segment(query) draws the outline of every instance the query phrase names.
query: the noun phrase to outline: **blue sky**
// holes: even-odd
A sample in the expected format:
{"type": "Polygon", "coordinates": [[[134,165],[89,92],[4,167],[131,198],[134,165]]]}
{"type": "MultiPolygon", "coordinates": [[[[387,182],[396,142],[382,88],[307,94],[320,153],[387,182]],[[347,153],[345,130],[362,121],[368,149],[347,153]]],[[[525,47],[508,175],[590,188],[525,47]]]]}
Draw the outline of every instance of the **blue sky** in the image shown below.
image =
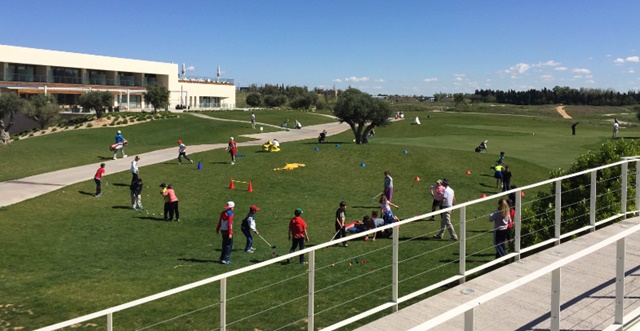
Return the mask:
{"type": "Polygon", "coordinates": [[[528,1],[461,0],[421,1],[223,1],[211,0],[171,2],[162,0],[62,1],[24,0],[4,3],[0,29],[0,44],[186,64],[189,75],[214,77],[219,64],[223,78],[235,79],[236,86],[279,84],[342,89],[352,86],[372,94],[431,95],[435,93],[471,93],[476,89],[523,89],[562,86],[611,89],[623,92],[640,89],[640,22],[637,17],[640,12],[640,1],[544,0],[528,1]]]}

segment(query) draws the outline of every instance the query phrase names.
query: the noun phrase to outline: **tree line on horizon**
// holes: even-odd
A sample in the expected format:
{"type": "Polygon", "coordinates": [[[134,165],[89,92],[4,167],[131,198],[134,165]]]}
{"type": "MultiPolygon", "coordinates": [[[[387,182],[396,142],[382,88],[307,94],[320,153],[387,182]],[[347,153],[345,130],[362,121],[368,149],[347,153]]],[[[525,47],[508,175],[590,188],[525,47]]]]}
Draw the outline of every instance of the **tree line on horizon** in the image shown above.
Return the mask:
{"type": "Polygon", "coordinates": [[[631,90],[625,93],[618,92],[611,89],[600,89],[582,88],[578,89],[567,87],[556,86],[552,89],[543,88],[542,90],[533,89],[522,91],[509,90],[507,91],[486,89],[475,90],[474,94],[469,96],[472,102],[503,103],[518,105],[536,105],[555,104],[578,105],[603,106],[618,106],[635,105],[640,103],[640,91],[635,91],[631,90]]]}
{"type": "Polygon", "coordinates": [[[246,89],[249,93],[246,98],[247,105],[254,107],[259,107],[263,106],[271,108],[276,108],[286,106],[293,108],[310,110],[314,105],[316,109],[327,109],[331,103],[335,103],[335,91],[331,90],[316,88],[310,90],[305,86],[295,86],[275,85],[267,84],[260,86],[253,84],[246,89]],[[324,100],[319,100],[321,95],[324,100]]]}

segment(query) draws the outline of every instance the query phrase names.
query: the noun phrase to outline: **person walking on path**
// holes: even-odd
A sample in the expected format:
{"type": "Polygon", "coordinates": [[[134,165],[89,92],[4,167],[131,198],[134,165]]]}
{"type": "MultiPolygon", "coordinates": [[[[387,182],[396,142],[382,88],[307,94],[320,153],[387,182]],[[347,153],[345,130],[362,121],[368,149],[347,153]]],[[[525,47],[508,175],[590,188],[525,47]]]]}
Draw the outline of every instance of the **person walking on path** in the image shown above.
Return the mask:
{"type": "Polygon", "coordinates": [[[130,171],[132,174],[132,179],[131,184],[135,183],[137,180],[139,176],[139,171],[138,162],[140,159],[139,155],[138,157],[137,155],[131,163],[130,171]]]}
{"type": "Polygon", "coordinates": [[[138,178],[135,182],[130,185],[131,200],[132,208],[134,211],[139,210],[137,209],[144,210],[144,209],[141,202],[141,194],[143,187],[143,182],[141,178],[138,178]]]}
{"type": "Polygon", "coordinates": [[[230,140],[226,149],[230,154],[231,156],[231,164],[234,165],[236,160],[237,146],[237,145],[233,137],[230,137],[230,140]]]}
{"type": "Polygon", "coordinates": [[[178,160],[179,164],[181,164],[181,158],[183,157],[191,163],[193,163],[193,161],[187,156],[186,151],[187,147],[186,146],[182,141],[183,140],[178,140],[179,147],[179,151],[178,160]]]}
{"type": "MultiPolygon", "coordinates": [[[[305,241],[309,242],[309,237],[307,231],[307,225],[305,221],[301,218],[303,211],[298,207],[294,212],[294,217],[290,220],[288,232],[288,239],[292,241],[292,245],[290,251],[292,254],[295,250],[297,246],[299,250],[303,250],[305,241]]],[[[300,264],[305,264],[304,254],[301,254],[299,258],[300,264]]],[[[291,259],[289,259],[287,263],[291,263],[291,259]]]]}
{"type": "Polygon", "coordinates": [[[116,154],[117,154],[118,149],[120,149],[122,157],[122,158],[126,158],[128,156],[125,154],[125,150],[124,147],[126,143],[126,140],[122,135],[120,130],[118,130],[115,139],[116,149],[115,147],[114,150],[113,159],[116,160],[117,158],[116,154]],[[120,147],[121,148],[116,148],[118,147],[120,147]]]}
{"type": "Polygon", "coordinates": [[[234,219],[234,215],[233,211],[236,204],[232,201],[228,201],[225,207],[224,211],[221,212],[218,223],[216,229],[216,233],[221,234],[222,238],[222,243],[220,261],[223,264],[233,264],[230,260],[230,254],[232,249],[233,237],[232,239],[233,234],[232,225],[234,219]]]}
{"type": "Polygon", "coordinates": [[[252,129],[255,129],[256,121],[256,117],[254,112],[252,112],[250,117],[250,121],[251,123],[252,129]]]}
{"type": "Polygon", "coordinates": [[[168,222],[169,218],[169,210],[171,207],[170,198],[168,194],[164,194],[167,192],[167,184],[163,183],[159,185],[161,189],[160,194],[164,200],[164,216],[163,220],[168,222]]]}
{"type": "Polygon", "coordinates": [[[245,248],[245,252],[250,253],[254,253],[255,249],[252,245],[253,242],[251,232],[252,231],[259,236],[259,232],[257,231],[255,219],[255,213],[261,209],[254,205],[252,205],[247,216],[243,220],[241,224],[241,231],[245,236],[247,240],[245,248]]]}
{"type": "MultiPolygon", "coordinates": [[[[430,186],[430,193],[433,198],[432,207],[432,212],[436,211],[441,205],[442,203],[444,190],[445,188],[442,183],[442,180],[438,179],[435,185],[430,186]]],[[[431,216],[430,221],[434,221],[435,220],[435,216],[431,216]]]]}
{"type": "Polygon", "coordinates": [[[571,126],[572,131],[572,135],[576,135],[576,128],[579,123],[580,122],[574,122],[571,126]]]}
{"type": "Polygon", "coordinates": [[[102,176],[104,175],[105,171],[105,163],[101,163],[94,176],[94,180],[96,185],[96,190],[95,197],[99,197],[102,195],[101,190],[101,184],[102,176]]]}
{"type": "MultiPolygon", "coordinates": [[[[345,226],[346,222],[346,201],[341,201],[338,208],[336,212],[335,223],[335,234],[333,238],[338,239],[342,237],[346,237],[346,230],[345,226]]],[[[343,247],[348,247],[347,241],[342,243],[343,247]]],[[[339,246],[336,243],[335,246],[339,246]]]]}
{"type": "MultiPolygon", "coordinates": [[[[437,235],[432,236],[437,239],[442,239],[446,227],[451,237],[450,240],[458,240],[458,238],[453,227],[451,223],[451,211],[446,211],[441,214],[441,228],[437,235]]],[[[454,190],[450,187],[447,179],[443,179],[443,184],[445,188],[443,195],[442,209],[445,209],[451,207],[455,204],[455,197],[454,190]]]]}
{"type": "Polygon", "coordinates": [[[384,187],[383,194],[386,196],[387,200],[392,201],[393,189],[393,179],[391,176],[389,171],[385,171],[384,173],[385,177],[384,182],[384,187]]]}
{"type": "Polygon", "coordinates": [[[162,193],[165,198],[165,221],[169,221],[169,222],[173,221],[174,213],[175,215],[175,219],[178,223],[180,221],[179,216],[178,199],[173,188],[171,184],[170,184],[166,186],[166,188],[162,193]],[[167,208],[169,214],[167,219],[167,208]]]}
{"type": "Polygon", "coordinates": [[[502,199],[498,203],[498,209],[493,213],[489,217],[489,222],[494,221],[494,244],[496,251],[495,257],[499,258],[506,255],[506,242],[507,242],[509,233],[508,226],[511,221],[510,212],[510,208],[506,200],[502,199]]]}
{"type": "Polygon", "coordinates": [[[507,167],[506,164],[502,170],[502,192],[507,191],[510,189],[511,183],[510,185],[512,174],[508,165],[507,167]]]}

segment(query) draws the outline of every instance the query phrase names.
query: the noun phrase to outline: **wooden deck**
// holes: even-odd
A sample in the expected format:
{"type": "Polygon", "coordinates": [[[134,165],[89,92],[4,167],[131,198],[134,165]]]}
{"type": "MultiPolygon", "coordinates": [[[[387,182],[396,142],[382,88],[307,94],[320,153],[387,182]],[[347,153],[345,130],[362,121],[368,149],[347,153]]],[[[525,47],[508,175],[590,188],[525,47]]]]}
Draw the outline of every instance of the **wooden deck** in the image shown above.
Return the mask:
{"type": "MultiPolygon", "coordinates": [[[[640,217],[635,217],[588,234],[531,256],[469,281],[361,327],[356,330],[371,331],[407,330],[461,305],[472,302],[477,298],[504,285],[516,281],[521,277],[591,246],[611,236],[640,224],[640,217]]],[[[612,244],[562,268],[561,269],[561,330],[602,330],[614,322],[615,301],[616,245],[612,244]]],[[[475,330],[550,330],[551,284],[551,273],[519,287],[475,308],[475,330]]],[[[640,230],[626,238],[625,285],[625,315],[640,306],[640,230]]],[[[438,326],[433,330],[463,330],[464,313],[438,326]]]]}

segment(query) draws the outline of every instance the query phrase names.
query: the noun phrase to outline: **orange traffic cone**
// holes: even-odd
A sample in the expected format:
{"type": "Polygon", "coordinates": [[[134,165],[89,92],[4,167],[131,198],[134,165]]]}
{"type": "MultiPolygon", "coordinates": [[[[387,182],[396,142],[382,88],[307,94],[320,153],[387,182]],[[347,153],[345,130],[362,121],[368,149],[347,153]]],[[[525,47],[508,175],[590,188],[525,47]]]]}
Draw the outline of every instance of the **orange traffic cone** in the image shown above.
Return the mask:
{"type": "Polygon", "coordinates": [[[486,194],[482,193],[484,194],[481,194],[481,198],[486,198],[486,194]]]}
{"type": "Polygon", "coordinates": [[[467,170],[466,173],[468,175],[472,174],[471,173],[470,170],[467,170]]]}
{"type": "Polygon", "coordinates": [[[233,179],[230,179],[230,182],[229,189],[233,190],[234,188],[235,190],[234,182],[233,184],[233,179]]]}
{"type": "Polygon", "coordinates": [[[248,192],[253,192],[252,182],[250,181],[249,180],[248,187],[248,192]]]}
{"type": "Polygon", "coordinates": [[[521,196],[524,197],[525,195],[524,191],[521,191],[521,196]]]}

